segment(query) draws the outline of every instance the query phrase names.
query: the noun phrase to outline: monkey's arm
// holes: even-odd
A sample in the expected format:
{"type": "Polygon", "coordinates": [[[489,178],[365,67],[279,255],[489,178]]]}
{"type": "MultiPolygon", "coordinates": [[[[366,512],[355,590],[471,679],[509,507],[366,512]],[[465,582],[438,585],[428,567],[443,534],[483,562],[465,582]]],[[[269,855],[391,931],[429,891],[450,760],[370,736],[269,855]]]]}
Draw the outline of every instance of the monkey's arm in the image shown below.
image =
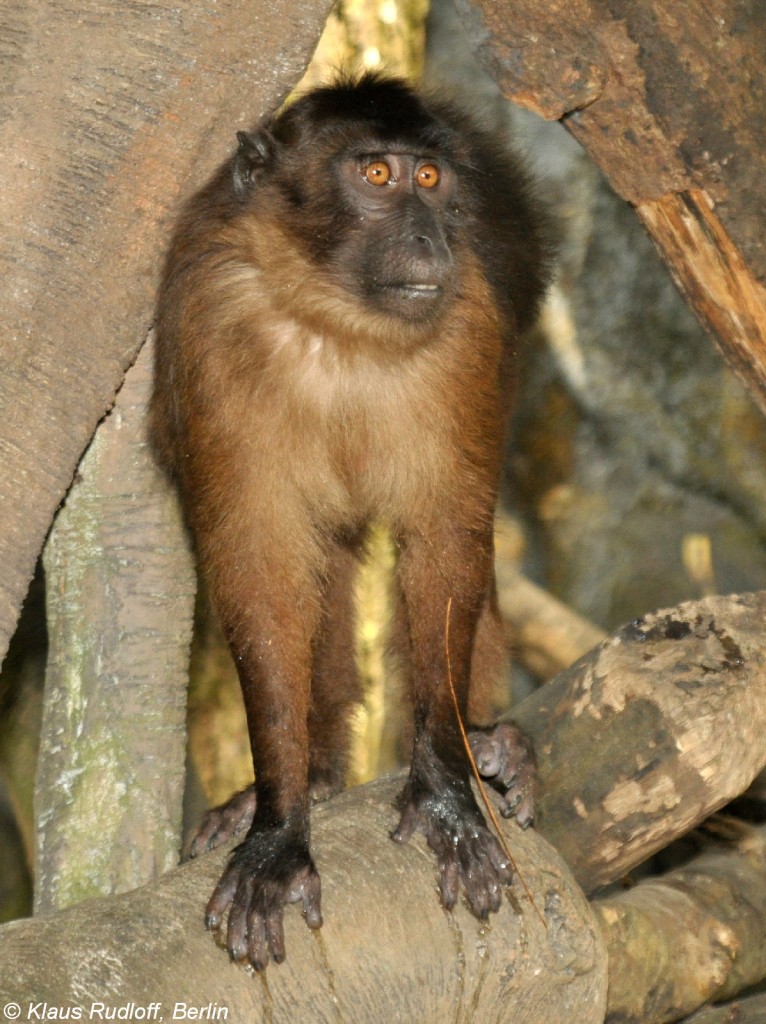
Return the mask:
{"type": "MultiPolygon", "coordinates": [[[[201,567],[209,581],[214,602],[240,678],[254,760],[257,806],[247,834],[235,851],[207,907],[207,927],[218,928],[228,908],[227,945],[231,957],[263,968],[271,955],[278,962],[285,956],[282,920],[284,903],[301,901],[309,927],[321,925],[319,878],[309,851],[307,722],[311,666],[311,648],[318,618],[318,551],[303,508],[286,481],[282,463],[273,467],[257,450],[258,430],[227,429],[227,423],[210,423],[216,413],[207,411],[204,442],[190,443],[183,482],[188,494],[187,508],[196,538],[201,567]]],[[[237,416],[230,394],[226,416],[237,416]]]]}

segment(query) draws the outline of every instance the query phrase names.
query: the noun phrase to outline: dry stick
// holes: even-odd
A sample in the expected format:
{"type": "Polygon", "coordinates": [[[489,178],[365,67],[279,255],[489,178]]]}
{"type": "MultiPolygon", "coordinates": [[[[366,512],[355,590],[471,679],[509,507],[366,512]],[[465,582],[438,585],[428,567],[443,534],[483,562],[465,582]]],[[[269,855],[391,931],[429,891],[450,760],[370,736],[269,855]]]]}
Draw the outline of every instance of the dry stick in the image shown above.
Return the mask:
{"type": "Polygon", "coordinates": [[[547,931],[547,922],[536,903],[532,893],[519,870],[506,842],[499,823],[476,764],[471,748],[460,710],[452,678],[449,642],[450,621],[452,601],[451,594],[447,601],[445,631],[445,652],[448,684],[453,703],[458,724],[466,753],[487,813],[501,846],[522,886],[527,897],[547,931]]]}

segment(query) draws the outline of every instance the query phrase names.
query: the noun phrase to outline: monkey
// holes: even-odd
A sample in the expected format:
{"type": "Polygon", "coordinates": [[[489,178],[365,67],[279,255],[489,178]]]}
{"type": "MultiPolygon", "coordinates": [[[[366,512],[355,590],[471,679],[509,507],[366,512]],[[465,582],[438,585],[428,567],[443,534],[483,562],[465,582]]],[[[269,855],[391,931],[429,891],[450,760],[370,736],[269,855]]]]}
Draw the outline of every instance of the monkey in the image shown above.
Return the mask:
{"type": "Polygon", "coordinates": [[[284,959],[283,908],[298,901],[309,928],[321,926],[321,885],[310,847],[310,803],[342,789],[347,766],[351,714],[362,696],[354,662],[353,580],[371,523],[386,523],[398,549],[392,630],[405,665],[415,721],[411,763],[392,837],[401,844],[420,831],[437,858],[441,904],[452,910],[462,890],[472,911],[482,919],[499,908],[513,869],[476,802],[453,700],[469,728],[480,768],[505,795],[504,813],[526,826],[533,817],[534,755],[527,738],[510,722],[493,729],[491,693],[506,656],[493,568],[493,522],[519,346],[536,313],[547,283],[549,255],[545,221],[525,170],[506,144],[448,100],[417,92],[401,79],[366,74],[314,89],[239,137],[237,151],[183,209],[170,246],[158,301],[152,431],[159,458],[177,482],[199,561],[239,675],[255,769],[255,788],[236,797],[197,835],[197,852],[247,827],[206,907],[206,927],[218,930],[228,910],[226,943],[231,958],[259,969],[284,959]]]}

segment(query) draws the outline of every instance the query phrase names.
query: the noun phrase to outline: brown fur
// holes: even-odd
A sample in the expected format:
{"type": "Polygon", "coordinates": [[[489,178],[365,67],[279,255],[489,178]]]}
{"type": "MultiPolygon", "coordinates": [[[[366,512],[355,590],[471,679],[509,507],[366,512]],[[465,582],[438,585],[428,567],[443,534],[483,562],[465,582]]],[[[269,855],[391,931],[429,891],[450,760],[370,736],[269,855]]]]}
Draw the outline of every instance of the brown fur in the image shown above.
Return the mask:
{"type": "MultiPolygon", "coordinates": [[[[471,797],[466,764],[446,682],[445,626],[450,601],[451,671],[461,713],[478,725],[490,724],[495,683],[505,659],[494,589],[492,527],[510,388],[510,340],[516,331],[511,304],[502,305],[469,236],[452,231],[448,289],[437,314],[409,319],[378,308],[354,291],[355,259],[347,257],[331,265],[319,258],[273,173],[256,170],[254,188],[239,202],[229,195],[228,168],[190,204],[179,226],[167,265],[158,320],[157,380],[152,412],[157,449],[178,480],[198,553],[241,678],[256,772],[257,805],[253,825],[209,904],[209,923],[216,925],[228,905],[230,953],[262,967],[270,954],[282,959],[281,904],[299,894],[312,927],[320,921],[318,879],[308,852],[308,789],[327,793],[341,786],[346,766],[349,712],[360,695],[353,659],[351,580],[371,521],[388,523],[398,545],[398,646],[408,662],[415,714],[415,754],[397,837],[404,841],[415,827],[425,831],[442,864],[444,905],[455,903],[458,872],[451,847],[465,844],[465,864],[493,862],[478,871],[478,883],[462,875],[474,911],[498,908],[495,878],[507,872],[489,838],[473,838],[483,820],[471,797]],[[266,896],[260,877],[273,881],[278,896],[266,896]]],[[[318,143],[306,175],[330,176],[331,159],[318,143]]],[[[276,144],[267,131],[259,137],[264,151],[282,144],[276,124],[276,144]]],[[[356,221],[347,230],[365,237],[356,221]]],[[[239,193],[251,186],[243,176],[239,193]]]]}

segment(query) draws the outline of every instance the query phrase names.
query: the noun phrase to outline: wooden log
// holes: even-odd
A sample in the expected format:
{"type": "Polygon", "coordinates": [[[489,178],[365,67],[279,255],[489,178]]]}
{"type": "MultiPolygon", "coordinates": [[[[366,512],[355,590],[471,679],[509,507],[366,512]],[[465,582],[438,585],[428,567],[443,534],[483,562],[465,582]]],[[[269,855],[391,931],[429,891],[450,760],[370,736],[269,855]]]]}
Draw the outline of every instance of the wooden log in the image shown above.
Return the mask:
{"type": "Polygon", "coordinates": [[[511,627],[514,655],[541,680],[549,679],[570,665],[606,638],[606,633],[525,577],[509,564],[497,559],[496,566],[499,606],[505,622],[511,627]]]}
{"type": "Polygon", "coordinates": [[[532,735],[538,754],[541,792],[537,827],[561,852],[588,894],[615,880],[745,790],[766,763],[766,667],[763,656],[763,623],[766,616],[766,591],[736,596],[710,597],[655,613],[629,624],[522,703],[513,716],[532,735]]]}
{"type": "Polygon", "coordinates": [[[717,1006],[706,1007],[684,1019],[684,1024],[762,1024],[766,1019],[766,993],[760,993],[717,1006]]]}
{"type": "Polygon", "coordinates": [[[178,864],[185,775],[188,669],[196,578],[175,492],[160,472],[150,452],[145,412],[152,384],[153,345],[147,343],[128,372],[113,409],[99,427],[53,527],[45,550],[48,656],[35,805],[37,820],[35,910],[54,910],[96,895],[130,890],[178,864]]]}
{"type": "Polygon", "coordinates": [[[173,1018],[174,1004],[228,1009],[228,1020],[287,1024],[294,1021],[345,1021],[366,1024],[403,1020],[440,1024],[446,1020],[480,1020],[484,1024],[539,1024],[541,1016],[574,1024],[601,1024],[606,1003],[606,960],[601,937],[589,907],[561,859],[540,836],[506,821],[503,829],[520,872],[539,902],[540,917],[517,884],[500,912],[483,925],[462,904],[449,914],[437,902],[435,861],[421,836],[401,848],[386,837],[397,818],[392,802],[403,781],[402,775],[353,789],[313,810],[313,844],[322,879],[324,925],[317,933],[307,930],[297,906],[287,907],[285,925],[288,959],[259,977],[231,963],[202,926],[203,907],[223,865],[224,851],[218,851],[169,874],[153,884],[127,894],[84,903],[62,912],[0,927],[0,1006],[15,1001],[25,1012],[30,1003],[81,1008],[85,1020],[93,1002],[104,1002],[111,1008],[160,1002],[165,1020],[173,1018]]]}
{"type": "Polygon", "coordinates": [[[663,876],[643,882],[616,897],[594,901],[593,906],[606,939],[609,956],[608,1018],[629,1024],[651,1020],[655,1024],[679,1019],[708,1001],[729,999],[766,977],[766,947],[762,938],[766,932],[766,829],[743,829],[742,839],[730,847],[712,848],[693,859],[690,863],[663,876]]]}

